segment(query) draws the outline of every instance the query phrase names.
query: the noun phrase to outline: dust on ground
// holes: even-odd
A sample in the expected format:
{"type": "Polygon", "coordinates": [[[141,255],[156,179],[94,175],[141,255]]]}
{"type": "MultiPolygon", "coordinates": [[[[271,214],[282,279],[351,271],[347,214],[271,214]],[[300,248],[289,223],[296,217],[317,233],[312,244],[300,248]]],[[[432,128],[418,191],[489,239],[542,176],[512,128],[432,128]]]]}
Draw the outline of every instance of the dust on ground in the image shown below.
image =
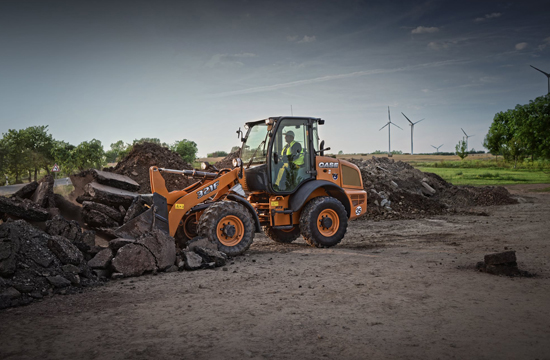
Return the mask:
{"type": "Polygon", "coordinates": [[[359,220],[351,222],[346,236],[340,245],[327,249],[310,248],[301,238],[292,244],[278,244],[258,235],[248,254],[217,270],[168,273],[119,280],[81,294],[49,297],[28,306],[0,311],[0,359],[104,359],[147,359],[151,358],[216,359],[454,359],[549,359],[550,317],[550,273],[548,236],[550,212],[550,194],[524,192],[516,186],[510,191],[519,198],[517,204],[476,208],[474,215],[447,214],[415,219],[389,220],[359,220]],[[476,272],[475,265],[485,254],[515,249],[520,269],[537,274],[532,278],[503,277],[476,272]]]}

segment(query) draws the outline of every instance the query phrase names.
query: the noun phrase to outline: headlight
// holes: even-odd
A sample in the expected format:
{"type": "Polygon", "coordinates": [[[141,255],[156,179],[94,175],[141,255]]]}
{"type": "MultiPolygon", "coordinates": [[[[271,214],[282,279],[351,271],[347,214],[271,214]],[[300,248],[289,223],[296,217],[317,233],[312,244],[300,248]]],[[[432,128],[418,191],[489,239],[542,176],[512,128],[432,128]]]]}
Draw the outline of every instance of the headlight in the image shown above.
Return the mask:
{"type": "Polygon", "coordinates": [[[201,168],[202,170],[206,170],[208,168],[209,164],[208,162],[202,162],[201,164],[201,168]]]}
{"type": "Polygon", "coordinates": [[[243,161],[239,158],[236,158],[232,160],[232,163],[234,167],[238,167],[241,166],[242,162],[243,161]]]}

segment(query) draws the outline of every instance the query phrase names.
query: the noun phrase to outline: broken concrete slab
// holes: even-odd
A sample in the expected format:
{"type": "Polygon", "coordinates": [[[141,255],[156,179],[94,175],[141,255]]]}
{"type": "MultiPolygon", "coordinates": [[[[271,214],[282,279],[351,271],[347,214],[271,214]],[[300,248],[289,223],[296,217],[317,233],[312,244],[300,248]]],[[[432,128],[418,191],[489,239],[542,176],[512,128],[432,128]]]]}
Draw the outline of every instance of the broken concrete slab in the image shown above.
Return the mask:
{"type": "Polygon", "coordinates": [[[503,264],[516,263],[516,252],[514,251],[506,251],[504,252],[488,254],[484,256],[484,261],[486,265],[499,265],[503,264]]]}
{"type": "Polygon", "coordinates": [[[113,259],[113,252],[110,248],[106,248],[97,253],[92,259],[88,261],[88,266],[92,268],[93,269],[108,269],[111,263],[112,257],[113,259]]]}
{"type": "Polygon", "coordinates": [[[55,208],[55,203],[53,190],[54,184],[54,179],[52,175],[48,175],[40,180],[37,188],[31,197],[31,200],[43,208],[55,208]]]}
{"type": "Polygon", "coordinates": [[[117,238],[112,240],[109,243],[109,247],[115,252],[122,247],[128,244],[137,242],[133,239],[117,238]]]}
{"type": "Polygon", "coordinates": [[[184,250],[183,252],[182,250],[182,256],[184,264],[184,269],[190,271],[201,269],[203,265],[203,258],[199,255],[193,251],[184,250]]]}
{"type": "Polygon", "coordinates": [[[85,190],[86,194],[92,197],[94,202],[98,202],[106,205],[113,206],[117,207],[121,205],[128,209],[135,197],[137,197],[139,194],[132,192],[105,185],[96,182],[92,182],[85,185],[85,190]]]}
{"type": "Polygon", "coordinates": [[[30,221],[46,221],[50,216],[49,212],[45,209],[40,207],[35,203],[29,199],[9,198],[4,197],[0,195],[0,213],[4,213],[13,216],[30,221]]]}
{"type": "Polygon", "coordinates": [[[0,276],[5,277],[9,277],[15,273],[17,261],[16,256],[19,251],[20,247],[20,241],[18,237],[5,237],[0,234],[0,276]]]}
{"type": "Polygon", "coordinates": [[[82,202],[83,207],[83,211],[89,211],[93,210],[97,211],[106,215],[118,223],[116,224],[118,225],[122,224],[123,216],[120,211],[110,206],[95,202],[87,201],[82,202]]]}
{"type": "Polygon", "coordinates": [[[208,248],[195,247],[194,252],[201,256],[205,263],[214,263],[216,267],[224,266],[227,262],[227,255],[224,253],[216,250],[206,249],[208,248]]]}
{"type": "Polygon", "coordinates": [[[142,196],[135,197],[131,205],[129,206],[127,211],[124,217],[123,222],[124,224],[145,212],[147,209],[145,206],[147,203],[143,198],[142,196]]]}
{"type": "Polygon", "coordinates": [[[84,259],[82,252],[74,245],[67,239],[61,236],[52,236],[48,241],[48,247],[57,257],[63,264],[68,264],[79,265],[84,259]]]}
{"type": "Polygon", "coordinates": [[[116,188],[130,191],[135,192],[139,191],[140,185],[135,181],[127,176],[110,172],[97,170],[93,170],[95,179],[98,183],[116,188]]]}
{"type": "Polygon", "coordinates": [[[145,246],[154,256],[158,270],[162,271],[175,264],[176,256],[176,247],[174,238],[155,228],[153,231],[145,234],[136,240],[136,242],[145,246]]]}
{"type": "Polygon", "coordinates": [[[56,288],[62,288],[67,287],[71,285],[71,281],[67,279],[60,275],[55,275],[57,276],[51,276],[46,278],[50,284],[56,288]]]}
{"type": "Polygon", "coordinates": [[[85,223],[89,226],[93,228],[106,228],[117,227],[119,226],[118,222],[117,222],[108,216],[101,212],[94,210],[83,209],[82,214],[82,218],[85,223]]]}
{"type": "Polygon", "coordinates": [[[140,244],[128,244],[118,250],[112,262],[112,266],[115,272],[123,273],[122,274],[127,277],[132,276],[138,276],[150,271],[156,270],[156,265],[154,256],[146,247],[140,244]]]}
{"type": "Polygon", "coordinates": [[[430,185],[429,186],[426,182],[422,181],[421,184],[423,186],[422,191],[424,194],[430,196],[435,194],[436,192],[435,188],[434,190],[430,185]]]}
{"type": "Polygon", "coordinates": [[[27,184],[13,194],[13,197],[15,197],[23,199],[30,199],[30,198],[34,193],[38,187],[39,185],[37,181],[34,181],[27,184]]]}

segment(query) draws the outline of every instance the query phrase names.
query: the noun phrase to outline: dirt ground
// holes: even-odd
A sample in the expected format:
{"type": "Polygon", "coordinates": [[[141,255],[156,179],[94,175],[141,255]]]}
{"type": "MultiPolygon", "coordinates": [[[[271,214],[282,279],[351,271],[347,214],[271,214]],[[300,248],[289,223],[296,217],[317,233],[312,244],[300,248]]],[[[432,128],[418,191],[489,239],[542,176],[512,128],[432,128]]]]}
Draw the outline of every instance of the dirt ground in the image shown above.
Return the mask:
{"type": "Polygon", "coordinates": [[[0,359],[389,359],[550,359],[550,193],[530,192],[547,185],[509,186],[510,191],[520,198],[520,204],[471,209],[472,215],[436,216],[420,220],[374,221],[352,221],[342,244],[330,249],[312,249],[301,239],[290,245],[277,244],[259,235],[247,255],[235,259],[224,268],[191,272],[166,273],[119,280],[75,295],[53,296],[33,305],[0,311],[0,359]],[[487,253],[516,250],[519,268],[537,275],[530,278],[510,278],[477,272],[474,267],[487,253]]]}

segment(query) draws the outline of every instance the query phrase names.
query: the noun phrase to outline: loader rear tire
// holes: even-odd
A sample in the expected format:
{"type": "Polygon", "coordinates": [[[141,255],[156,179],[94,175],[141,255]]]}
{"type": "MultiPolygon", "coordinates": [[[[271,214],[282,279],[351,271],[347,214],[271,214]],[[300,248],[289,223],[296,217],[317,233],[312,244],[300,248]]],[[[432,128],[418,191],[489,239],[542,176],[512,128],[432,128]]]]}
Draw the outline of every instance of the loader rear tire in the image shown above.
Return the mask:
{"type": "Polygon", "coordinates": [[[305,241],[312,246],[323,248],[335,246],[340,242],[346,233],[348,221],[346,210],[340,201],[332,197],[317,197],[308,202],[304,208],[300,217],[300,227],[301,233],[305,241]]]}
{"type": "Polygon", "coordinates": [[[271,227],[264,227],[263,229],[265,233],[268,237],[276,242],[283,243],[291,243],[295,240],[300,236],[300,230],[299,226],[295,226],[292,230],[287,230],[275,229],[271,227]]]}
{"type": "Polygon", "coordinates": [[[205,210],[199,220],[198,229],[199,236],[203,236],[217,244],[218,250],[223,252],[229,256],[236,256],[242,254],[249,248],[253,241],[255,229],[251,214],[244,206],[236,202],[230,201],[220,201],[213,204],[205,210]]]}

